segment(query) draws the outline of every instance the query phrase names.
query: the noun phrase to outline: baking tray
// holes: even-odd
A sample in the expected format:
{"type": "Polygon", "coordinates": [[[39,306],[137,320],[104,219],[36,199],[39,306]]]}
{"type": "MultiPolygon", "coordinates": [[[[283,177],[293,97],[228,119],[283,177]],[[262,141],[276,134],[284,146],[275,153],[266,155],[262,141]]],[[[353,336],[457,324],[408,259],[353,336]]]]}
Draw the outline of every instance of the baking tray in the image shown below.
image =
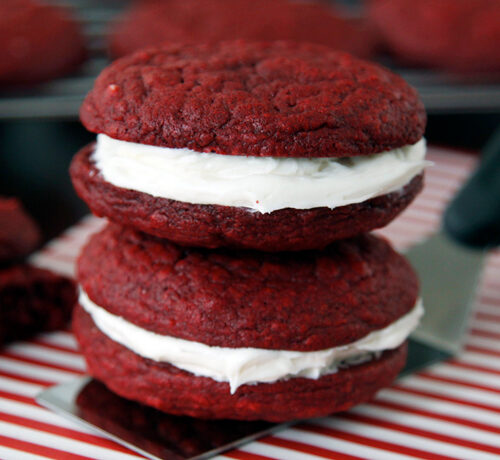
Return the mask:
{"type": "MultiPolygon", "coordinates": [[[[94,79],[109,62],[106,56],[106,36],[109,24],[129,2],[125,1],[101,0],[44,0],[72,7],[76,17],[81,23],[87,38],[90,56],[78,73],[40,85],[35,89],[28,91],[0,94],[0,120],[33,119],[46,119],[77,120],[80,106],[87,92],[91,89],[94,79]]],[[[381,62],[400,74],[418,90],[429,114],[464,113],[500,113],[500,77],[480,80],[472,78],[461,78],[451,75],[442,74],[429,70],[401,68],[386,58],[381,58],[381,62]]]]}

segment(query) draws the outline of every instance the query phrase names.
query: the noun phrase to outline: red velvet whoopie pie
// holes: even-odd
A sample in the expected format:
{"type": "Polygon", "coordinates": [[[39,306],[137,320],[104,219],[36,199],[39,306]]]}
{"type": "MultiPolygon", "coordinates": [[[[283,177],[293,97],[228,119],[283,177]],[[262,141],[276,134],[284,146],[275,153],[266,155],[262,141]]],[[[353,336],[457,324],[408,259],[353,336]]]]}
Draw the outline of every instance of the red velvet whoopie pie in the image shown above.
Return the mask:
{"type": "Polygon", "coordinates": [[[78,278],[82,290],[74,315],[73,327],[91,374],[119,395],[170,413],[203,418],[224,418],[278,421],[320,416],[345,409],[372,397],[377,390],[391,383],[405,363],[406,338],[421,313],[418,298],[418,281],[407,261],[393,250],[385,240],[367,234],[335,243],[322,251],[271,253],[243,250],[189,248],[121,226],[111,224],[92,238],[81,254],[78,264],[78,278]],[[308,361],[316,354],[314,365],[308,361]]]}
{"type": "Polygon", "coordinates": [[[101,73],[81,108],[81,120],[88,130],[99,134],[97,143],[83,148],[72,161],[71,174],[75,188],[94,213],[121,224],[188,246],[249,248],[266,251],[302,250],[324,248],[333,241],[354,236],[386,225],[409,204],[422,188],[425,148],[423,137],[426,115],[417,93],[403,80],[382,67],[318,45],[283,42],[255,43],[237,41],[216,44],[181,45],[145,50],[116,61],[101,73]]]}

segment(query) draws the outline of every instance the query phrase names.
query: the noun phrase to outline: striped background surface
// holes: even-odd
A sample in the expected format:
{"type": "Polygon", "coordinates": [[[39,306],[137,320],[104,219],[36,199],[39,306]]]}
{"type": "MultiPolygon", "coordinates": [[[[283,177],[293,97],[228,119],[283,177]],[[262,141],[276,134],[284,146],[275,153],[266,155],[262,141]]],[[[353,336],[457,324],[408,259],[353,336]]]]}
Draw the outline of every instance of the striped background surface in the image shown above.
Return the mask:
{"type": "MultiPolygon", "coordinates": [[[[381,459],[429,458],[500,459],[500,251],[489,257],[468,334],[466,350],[461,356],[399,380],[391,387],[380,392],[374,401],[357,407],[347,413],[303,423],[225,454],[219,459],[315,459],[319,458],[356,459],[360,458],[381,459]]],[[[69,380],[84,373],[86,368],[70,332],[56,332],[7,347],[0,355],[0,459],[22,459],[61,458],[133,459],[142,457],[38,406],[33,397],[44,387],[69,380]]],[[[398,248],[403,249],[434,231],[439,223],[439,216],[445,204],[476,163],[475,157],[431,147],[429,157],[436,165],[428,169],[426,189],[413,205],[395,222],[381,232],[392,240],[398,248]]],[[[89,234],[102,226],[102,221],[88,217],[33,257],[33,263],[67,274],[73,273],[74,258],[89,234]]]]}

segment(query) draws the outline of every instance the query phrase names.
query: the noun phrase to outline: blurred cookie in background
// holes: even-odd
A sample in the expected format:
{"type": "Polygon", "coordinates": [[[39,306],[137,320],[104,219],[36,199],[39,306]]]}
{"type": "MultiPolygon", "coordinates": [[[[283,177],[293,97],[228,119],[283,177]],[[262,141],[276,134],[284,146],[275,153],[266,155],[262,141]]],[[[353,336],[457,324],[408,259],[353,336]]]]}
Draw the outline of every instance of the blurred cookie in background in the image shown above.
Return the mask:
{"type": "Polygon", "coordinates": [[[112,57],[117,58],[145,47],[178,42],[196,43],[240,39],[271,41],[276,40],[285,40],[304,41],[324,45],[351,53],[361,57],[372,56],[377,44],[376,34],[368,22],[360,18],[348,17],[328,3],[319,1],[305,2],[293,2],[289,0],[175,0],[164,1],[158,0],[149,0],[135,3],[113,26],[110,35],[109,49],[112,57]]]}
{"type": "Polygon", "coordinates": [[[417,277],[409,263],[384,240],[367,234],[338,242],[321,251],[266,253],[255,251],[208,250],[185,247],[115,224],[109,224],[104,230],[92,236],[80,255],[76,270],[81,293],[73,315],[73,329],[87,364],[88,373],[119,395],[171,414],[207,419],[262,420],[276,422],[322,416],[341,411],[368,400],[381,388],[390,384],[404,365],[407,351],[406,339],[418,323],[422,311],[417,277]]]}
{"type": "Polygon", "coordinates": [[[210,44],[182,44],[140,51],[114,62],[100,74],[80,110],[82,123],[88,130],[98,134],[97,142],[84,147],[73,159],[70,172],[75,189],[95,214],[153,235],[190,246],[251,248],[263,251],[295,251],[324,248],[333,241],[354,236],[386,225],[408,206],[422,188],[426,149],[423,137],[426,121],[424,106],[415,90],[399,77],[386,69],[320,45],[280,41],[268,43],[236,41],[210,44]]]}
{"type": "Polygon", "coordinates": [[[404,64],[437,68],[465,73],[500,71],[500,0],[421,0],[417,2],[410,0],[368,0],[369,16],[379,31],[387,49],[404,64]]]}
{"type": "Polygon", "coordinates": [[[66,9],[33,0],[1,0],[0,5],[0,49],[2,49],[2,58],[0,62],[0,87],[23,87],[61,76],[76,70],[85,58],[86,54],[84,38],[77,23],[70,16],[66,9]]]}
{"type": "Polygon", "coordinates": [[[24,210],[20,202],[14,198],[0,197],[0,345],[15,340],[27,338],[39,332],[64,328],[68,323],[73,306],[76,300],[76,291],[73,281],[44,269],[38,268],[25,262],[25,258],[31,253],[40,242],[41,236],[37,225],[24,210]]]}
{"type": "Polygon", "coordinates": [[[23,257],[33,251],[40,241],[40,233],[38,227],[31,217],[25,212],[21,204],[17,199],[13,198],[0,197],[0,264],[4,264],[9,261],[23,257]]]}

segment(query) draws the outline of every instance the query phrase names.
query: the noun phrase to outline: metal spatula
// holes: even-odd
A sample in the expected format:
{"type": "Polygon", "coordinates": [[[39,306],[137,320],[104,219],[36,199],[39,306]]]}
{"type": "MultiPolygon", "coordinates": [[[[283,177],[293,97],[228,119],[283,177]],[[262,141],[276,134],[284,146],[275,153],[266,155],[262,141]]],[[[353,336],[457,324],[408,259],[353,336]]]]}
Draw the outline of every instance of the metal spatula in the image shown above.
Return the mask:
{"type": "Polygon", "coordinates": [[[423,243],[410,249],[406,255],[420,276],[423,296],[426,313],[419,328],[415,332],[412,338],[419,342],[447,353],[455,354],[461,350],[468,317],[473,304],[476,289],[487,249],[500,244],[500,129],[498,129],[483,151],[480,165],[449,205],[445,212],[441,231],[436,234],[423,243]]]}

